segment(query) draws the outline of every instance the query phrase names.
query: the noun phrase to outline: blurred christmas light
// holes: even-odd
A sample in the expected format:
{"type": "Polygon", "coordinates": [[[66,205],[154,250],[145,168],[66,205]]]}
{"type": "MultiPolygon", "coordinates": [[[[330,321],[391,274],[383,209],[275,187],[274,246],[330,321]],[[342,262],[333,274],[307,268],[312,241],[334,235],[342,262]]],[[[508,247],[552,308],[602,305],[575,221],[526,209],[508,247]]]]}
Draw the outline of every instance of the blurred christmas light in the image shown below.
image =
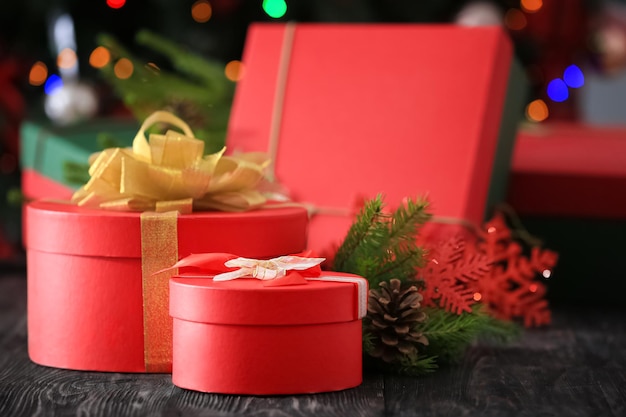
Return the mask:
{"type": "Polygon", "coordinates": [[[505,14],[504,18],[504,22],[505,26],[511,30],[520,30],[527,26],[527,21],[524,13],[517,9],[512,8],[508,10],[505,14]]]}
{"type": "Polygon", "coordinates": [[[29,73],[29,83],[34,86],[40,86],[45,82],[48,75],[48,70],[46,65],[42,61],[38,61],[33,64],[29,73]]]}
{"type": "Polygon", "coordinates": [[[212,15],[212,8],[208,0],[198,0],[192,5],[191,12],[193,20],[199,23],[203,23],[209,21],[212,15]]]}
{"type": "Polygon", "coordinates": [[[62,125],[70,124],[79,120],[91,117],[97,112],[98,104],[98,100],[95,91],[90,87],[81,83],[73,82],[56,89],[50,94],[46,96],[44,103],[44,109],[49,118],[57,124],[62,125]]]}
{"type": "Polygon", "coordinates": [[[287,10],[287,5],[285,0],[263,0],[262,7],[267,15],[273,18],[280,18],[284,16],[287,10]]]}
{"type": "Polygon", "coordinates": [[[531,293],[535,293],[538,289],[538,285],[536,284],[532,284],[529,286],[529,290],[531,293]]]}
{"type": "Polygon", "coordinates": [[[570,65],[565,69],[563,78],[565,82],[569,87],[574,88],[581,88],[584,84],[584,76],[582,70],[578,66],[574,65],[570,65]]]}
{"type": "Polygon", "coordinates": [[[496,5],[486,1],[479,1],[475,2],[470,2],[460,10],[455,19],[456,23],[460,25],[472,27],[479,26],[500,25],[502,20],[502,14],[500,10],[496,5]]]}
{"type": "Polygon", "coordinates": [[[133,63],[129,59],[125,58],[120,58],[116,63],[114,67],[114,72],[115,76],[121,79],[128,79],[132,74],[134,70],[133,63]]]}
{"type": "Polygon", "coordinates": [[[537,99],[528,104],[526,108],[526,116],[528,120],[536,122],[541,122],[547,119],[549,115],[549,111],[547,106],[545,102],[541,99],[537,99]]]}
{"type": "Polygon", "coordinates": [[[244,67],[241,61],[233,60],[226,64],[225,69],[225,76],[230,80],[234,82],[238,81],[242,79],[244,74],[244,67]]]}
{"type": "Polygon", "coordinates": [[[44,93],[50,95],[56,90],[62,87],[63,86],[63,82],[60,76],[56,75],[57,74],[53,74],[49,76],[44,85],[44,93]]]}
{"type": "Polygon", "coordinates": [[[556,102],[562,102],[568,99],[569,95],[568,88],[564,81],[559,78],[550,81],[547,87],[547,94],[550,99],[556,102]]]}
{"type": "Polygon", "coordinates": [[[107,65],[110,61],[111,56],[109,50],[105,47],[99,46],[94,49],[90,55],[89,60],[90,65],[96,68],[101,68],[107,65]]]}
{"type": "Polygon", "coordinates": [[[543,271],[542,274],[544,278],[549,279],[551,276],[551,271],[547,269],[543,271]]]}
{"type": "Polygon", "coordinates": [[[73,49],[69,48],[63,48],[59,53],[57,57],[57,66],[61,69],[69,69],[75,66],[78,62],[76,53],[73,49]]]}
{"type": "Polygon", "coordinates": [[[106,3],[109,7],[114,9],[118,9],[124,6],[126,2],[126,0],[107,0],[106,3]]]}
{"type": "Polygon", "coordinates": [[[541,0],[521,0],[520,5],[522,9],[526,12],[530,13],[534,13],[540,10],[543,5],[543,1],[541,0]]]}
{"type": "Polygon", "coordinates": [[[473,297],[474,301],[479,301],[483,298],[482,297],[481,293],[477,292],[475,293],[474,293],[473,297]]]}

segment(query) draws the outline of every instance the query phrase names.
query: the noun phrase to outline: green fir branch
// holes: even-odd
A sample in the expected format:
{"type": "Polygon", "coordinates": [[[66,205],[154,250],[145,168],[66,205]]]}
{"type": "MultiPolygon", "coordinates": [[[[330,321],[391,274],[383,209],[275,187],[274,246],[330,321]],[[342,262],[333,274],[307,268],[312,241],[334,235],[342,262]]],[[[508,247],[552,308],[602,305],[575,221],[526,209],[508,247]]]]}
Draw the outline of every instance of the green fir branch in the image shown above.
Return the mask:
{"type": "Polygon", "coordinates": [[[222,65],[191,53],[181,46],[150,32],[143,30],[137,36],[137,42],[162,54],[171,61],[172,65],[176,71],[170,71],[143,63],[113,37],[107,34],[99,34],[98,39],[99,44],[107,48],[111,54],[111,62],[100,69],[101,74],[131,111],[136,119],[140,122],[156,110],[168,110],[180,117],[189,124],[197,138],[205,142],[205,153],[214,153],[224,146],[226,132],[235,85],[225,77],[222,65]],[[114,74],[114,64],[121,58],[129,59],[133,66],[133,73],[129,78],[121,79],[114,74]]]}
{"type": "Polygon", "coordinates": [[[390,232],[390,240],[395,243],[396,242],[408,241],[410,242],[414,241],[417,229],[431,218],[431,214],[427,210],[429,205],[427,200],[419,197],[417,200],[407,199],[405,205],[402,205],[393,213],[390,232]]]}
{"type": "Polygon", "coordinates": [[[63,178],[67,183],[77,185],[83,185],[87,183],[90,179],[89,170],[89,164],[78,163],[69,161],[64,161],[62,167],[63,178]]]}
{"type": "Polygon", "coordinates": [[[104,132],[97,134],[96,140],[98,145],[101,149],[118,148],[122,147],[122,142],[116,137],[109,133],[104,132]]]}
{"type": "Polygon", "coordinates": [[[373,351],[374,347],[373,335],[369,332],[365,326],[363,326],[362,335],[362,349],[364,354],[369,354],[373,351]]]}
{"type": "Polygon", "coordinates": [[[427,210],[428,204],[424,199],[409,200],[392,214],[384,214],[382,210],[384,206],[380,195],[366,203],[336,254],[334,267],[336,271],[353,273],[367,278],[372,288],[381,282],[396,278],[403,282],[414,281],[417,268],[423,265],[424,251],[416,244],[416,237],[420,227],[431,217],[427,210]]]}
{"type": "Polygon", "coordinates": [[[370,243],[371,236],[374,235],[373,230],[377,225],[382,214],[382,210],[384,206],[381,194],[374,199],[367,201],[357,216],[355,221],[349,230],[342,244],[336,253],[333,265],[334,270],[340,272],[347,272],[354,271],[356,262],[355,255],[361,246],[370,243]]]}
{"type": "Polygon", "coordinates": [[[403,357],[397,368],[398,373],[402,375],[413,376],[420,376],[434,372],[439,368],[437,356],[412,355],[403,357]]]}
{"type": "Polygon", "coordinates": [[[222,95],[226,93],[227,80],[223,71],[217,63],[203,58],[182,48],[177,44],[169,40],[150,31],[144,29],[139,31],[136,36],[136,40],[138,44],[145,46],[159,53],[168,58],[174,67],[179,71],[199,81],[212,91],[213,94],[222,95]]]}
{"type": "Polygon", "coordinates": [[[511,322],[506,322],[495,318],[489,315],[481,304],[477,304],[471,313],[463,313],[459,315],[437,308],[430,308],[426,310],[428,319],[420,329],[430,342],[425,350],[426,354],[439,357],[442,362],[452,363],[460,360],[465,351],[473,342],[480,340],[500,343],[510,341],[521,333],[519,326],[511,322]]]}

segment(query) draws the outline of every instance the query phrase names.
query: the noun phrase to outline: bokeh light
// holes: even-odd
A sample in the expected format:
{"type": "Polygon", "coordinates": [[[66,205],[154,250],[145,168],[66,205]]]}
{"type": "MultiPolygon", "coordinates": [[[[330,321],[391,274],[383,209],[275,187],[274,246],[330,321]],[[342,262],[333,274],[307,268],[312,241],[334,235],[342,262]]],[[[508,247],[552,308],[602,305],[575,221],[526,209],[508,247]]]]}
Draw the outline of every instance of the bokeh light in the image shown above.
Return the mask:
{"type": "Polygon", "coordinates": [[[543,271],[542,274],[544,278],[549,279],[551,276],[551,270],[547,269],[543,271]]]}
{"type": "Polygon", "coordinates": [[[106,3],[108,6],[114,9],[118,9],[124,6],[126,2],[126,0],[107,0],[106,3]]]}
{"type": "Polygon", "coordinates": [[[209,21],[212,15],[212,8],[208,0],[198,0],[192,5],[191,12],[192,17],[195,21],[199,23],[203,23],[209,21]]]}
{"type": "Polygon", "coordinates": [[[540,10],[543,5],[543,1],[541,0],[521,0],[520,5],[522,9],[526,12],[530,13],[534,13],[540,10]]]}
{"type": "Polygon", "coordinates": [[[474,301],[480,301],[482,298],[482,294],[478,292],[474,293],[473,297],[474,301]]]}
{"type": "Polygon", "coordinates": [[[69,48],[63,48],[59,53],[57,57],[57,64],[58,68],[63,69],[69,69],[77,65],[77,57],[76,53],[73,49],[69,48]]]}
{"type": "Polygon", "coordinates": [[[584,84],[584,76],[582,70],[578,66],[574,65],[570,65],[565,69],[563,77],[564,81],[569,87],[574,88],[581,88],[584,84]]]}
{"type": "Polygon", "coordinates": [[[120,58],[116,63],[114,67],[114,72],[115,76],[121,79],[128,79],[132,74],[134,70],[133,63],[129,59],[125,58],[120,58]]]}
{"type": "Polygon", "coordinates": [[[96,68],[101,68],[105,66],[110,62],[111,56],[109,50],[105,47],[99,46],[94,49],[90,55],[89,60],[90,65],[96,68]]]}
{"type": "Polygon", "coordinates": [[[528,120],[536,122],[541,122],[547,119],[549,115],[549,110],[545,102],[541,99],[537,99],[528,104],[526,108],[526,116],[528,120]]]}
{"type": "Polygon", "coordinates": [[[48,70],[46,65],[42,61],[38,61],[33,64],[29,73],[29,83],[34,86],[40,86],[45,82],[48,75],[48,70]]]}
{"type": "Polygon", "coordinates": [[[284,16],[287,10],[287,5],[285,0],[263,0],[262,7],[267,15],[273,18],[280,18],[284,16]]]}
{"type": "Polygon", "coordinates": [[[523,12],[518,9],[512,9],[514,8],[508,10],[505,14],[504,19],[504,23],[507,28],[511,30],[520,30],[526,27],[527,23],[527,19],[523,12]]]}
{"type": "Polygon", "coordinates": [[[225,69],[225,76],[230,80],[234,82],[238,81],[242,79],[244,75],[244,66],[242,62],[237,60],[233,60],[226,64],[225,69]]]}
{"type": "Polygon", "coordinates": [[[44,85],[44,93],[50,95],[56,90],[63,87],[63,82],[60,76],[56,75],[57,74],[53,74],[49,76],[44,85]]]}
{"type": "Polygon", "coordinates": [[[531,284],[529,287],[529,291],[533,293],[535,293],[538,289],[538,285],[536,284],[531,284]]]}
{"type": "Polygon", "coordinates": [[[562,79],[558,78],[551,81],[550,82],[547,87],[547,94],[550,99],[556,102],[562,102],[568,99],[569,95],[568,88],[565,82],[562,79]]]}

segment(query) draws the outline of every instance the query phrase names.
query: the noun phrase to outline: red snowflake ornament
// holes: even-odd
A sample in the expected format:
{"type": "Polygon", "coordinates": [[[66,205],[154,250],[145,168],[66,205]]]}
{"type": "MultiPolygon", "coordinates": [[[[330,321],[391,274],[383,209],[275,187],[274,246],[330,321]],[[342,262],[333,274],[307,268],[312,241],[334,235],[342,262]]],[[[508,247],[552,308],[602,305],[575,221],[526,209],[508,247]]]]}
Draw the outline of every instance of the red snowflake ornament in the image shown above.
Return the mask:
{"type": "Polygon", "coordinates": [[[526,327],[545,325],[550,323],[551,315],[546,298],[546,286],[540,279],[550,277],[552,269],[556,264],[558,256],[555,252],[537,247],[531,248],[530,257],[525,256],[523,249],[518,243],[513,240],[511,231],[508,227],[502,215],[498,214],[486,224],[479,237],[478,249],[492,261],[492,269],[481,279],[476,281],[476,288],[481,297],[481,301],[486,305],[495,317],[509,320],[520,318],[526,327]]]}
{"type": "Polygon", "coordinates": [[[477,291],[477,282],[483,278],[490,270],[490,261],[487,256],[478,252],[474,245],[466,245],[465,241],[459,236],[454,236],[429,250],[428,264],[420,270],[420,278],[425,282],[425,288],[422,292],[424,299],[424,305],[429,306],[438,305],[448,311],[458,314],[472,311],[471,306],[480,299],[480,295],[477,291]]]}

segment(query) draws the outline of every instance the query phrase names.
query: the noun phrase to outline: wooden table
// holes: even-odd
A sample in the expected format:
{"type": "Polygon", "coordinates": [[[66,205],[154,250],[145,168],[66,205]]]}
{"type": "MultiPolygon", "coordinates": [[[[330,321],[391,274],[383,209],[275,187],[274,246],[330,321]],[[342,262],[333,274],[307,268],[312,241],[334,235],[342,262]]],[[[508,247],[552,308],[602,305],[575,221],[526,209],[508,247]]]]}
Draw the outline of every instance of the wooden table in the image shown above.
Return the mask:
{"type": "Polygon", "coordinates": [[[626,310],[558,309],[554,312],[554,324],[544,329],[527,331],[521,339],[505,347],[479,345],[471,348],[462,363],[425,377],[415,378],[366,373],[362,386],[354,389],[329,394],[273,397],[254,397],[207,394],[180,389],[172,385],[170,376],[162,374],[127,374],[82,372],[41,367],[30,362],[27,352],[26,307],[26,280],[22,271],[0,273],[0,417],[37,416],[240,416],[463,416],[467,415],[500,416],[626,416],[626,310]]]}

